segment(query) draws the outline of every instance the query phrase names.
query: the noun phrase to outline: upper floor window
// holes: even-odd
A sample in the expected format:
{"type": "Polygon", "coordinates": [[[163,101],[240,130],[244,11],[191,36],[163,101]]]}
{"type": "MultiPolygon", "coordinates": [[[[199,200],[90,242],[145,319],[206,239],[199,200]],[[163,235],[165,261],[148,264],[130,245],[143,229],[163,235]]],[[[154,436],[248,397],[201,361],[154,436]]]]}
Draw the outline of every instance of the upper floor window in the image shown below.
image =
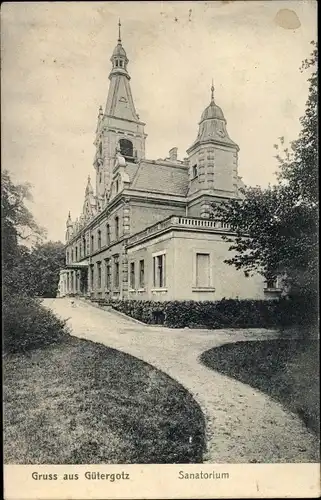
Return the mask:
{"type": "Polygon", "coordinates": [[[83,251],[83,255],[85,258],[86,254],[86,237],[84,236],[82,240],[83,251]]]}
{"type": "Polygon", "coordinates": [[[119,190],[119,181],[117,178],[115,185],[115,188],[117,194],[119,190]]]}
{"type": "Polygon", "coordinates": [[[94,235],[91,235],[91,244],[90,251],[93,252],[94,250],[94,235]]]}
{"type": "Polygon", "coordinates": [[[192,178],[194,178],[198,176],[198,169],[196,163],[194,166],[193,164],[192,171],[192,178]]]}
{"type": "Polygon", "coordinates": [[[75,258],[77,262],[78,260],[78,246],[76,246],[75,251],[75,258]]]}
{"type": "Polygon", "coordinates": [[[122,156],[129,157],[133,157],[133,145],[131,141],[127,139],[120,139],[119,144],[120,152],[122,156]]]}
{"type": "Polygon", "coordinates": [[[106,245],[109,246],[110,244],[111,239],[110,234],[110,226],[107,222],[106,227],[106,245]]]}
{"type": "Polygon", "coordinates": [[[119,238],[119,218],[117,215],[115,218],[115,239],[118,240],[119,238]]]}
{"type": "Polygon", "coordinates": [[[97,235],[98,239],[97,237],[98,243],[98,249],[101,249],[101,232],[99,229],[97,235]]]}
{"type": "Polygon", "coordinates": [[[100,142],[99,145],[99,156],[102,157],[102,142],[100,142]]]}

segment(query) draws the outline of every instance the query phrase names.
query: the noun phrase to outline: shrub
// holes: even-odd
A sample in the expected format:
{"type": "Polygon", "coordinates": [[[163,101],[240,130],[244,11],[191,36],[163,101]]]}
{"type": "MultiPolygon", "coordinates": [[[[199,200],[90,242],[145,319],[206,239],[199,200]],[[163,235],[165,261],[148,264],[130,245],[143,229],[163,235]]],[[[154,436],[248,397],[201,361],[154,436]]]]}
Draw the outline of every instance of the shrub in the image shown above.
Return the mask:
{"type": "Polygon", "coordinates": [[[113,308],[134,318],[149,324],[154,324],[163,322],[165,326],[174,328],[195,327],[200,327],[212,329],[221,328],[286,328],[292,325],[316,323],[316,315],[312,306],[308,302],[301,299],[254,300],[223,299],[219,301],[168,301],[162,302],[127,300],[112,300],[108,302],[113,308]]]}
{"type": "Polygon", "coordinates": [[[5,295],[3,306],[3,330],[4,334],[3,343],[4,353],[22,352],[59,342],[65,338],[68,334],[66,327],[66,322],[58,318],[49,310],[40,304],[39,300],[30,297],[14,295],[10,296],[5,295]]]}

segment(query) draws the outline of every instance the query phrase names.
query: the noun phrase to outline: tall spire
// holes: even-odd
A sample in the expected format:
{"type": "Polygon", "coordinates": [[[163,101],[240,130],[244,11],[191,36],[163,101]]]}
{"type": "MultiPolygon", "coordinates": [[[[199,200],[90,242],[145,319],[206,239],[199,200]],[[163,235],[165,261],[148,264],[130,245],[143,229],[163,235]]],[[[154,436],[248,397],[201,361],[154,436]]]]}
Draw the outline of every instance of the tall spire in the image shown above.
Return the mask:
{"type": "Polygon", "coordinates": [[[213,79],[212,79],[211,94],[211,103],[214,103],[214,86],[213,79]]]}
{"type": "Polygon", "coordinates": [[[118,43],[121,43],[121,25],[120,18],[118,24],[119,32],[118,39],[118,43]]]}

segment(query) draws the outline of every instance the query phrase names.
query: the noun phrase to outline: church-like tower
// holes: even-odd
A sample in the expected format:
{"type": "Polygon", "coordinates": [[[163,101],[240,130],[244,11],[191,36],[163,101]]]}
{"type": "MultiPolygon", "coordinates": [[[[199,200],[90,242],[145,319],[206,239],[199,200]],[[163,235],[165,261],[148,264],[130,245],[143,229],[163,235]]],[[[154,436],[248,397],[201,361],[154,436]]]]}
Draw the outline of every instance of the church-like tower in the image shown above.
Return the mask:
{"type": "Polygon", "coordinates": [[[145,143],[146,135],[144,132],[144,123],[140,121],[139,116],[136,111],[130,87],[130,77],[127,68],[129,62],[125,50],[122,45],[120,29],[121,25],[119,21],[119,31],[118,42],[111,57],[112,67],[109,77],[110,82],[105,111],[100,106],[98,117],[98,121],[95,140],[96,152],[94,160],[94,166],[96,170],[96,190],[98,209],[103,205],[108,202],[113,175],[113,171],[116,155],[119,153],[125,157],[126,161],[135,162],[145,158],[145,143]]]}

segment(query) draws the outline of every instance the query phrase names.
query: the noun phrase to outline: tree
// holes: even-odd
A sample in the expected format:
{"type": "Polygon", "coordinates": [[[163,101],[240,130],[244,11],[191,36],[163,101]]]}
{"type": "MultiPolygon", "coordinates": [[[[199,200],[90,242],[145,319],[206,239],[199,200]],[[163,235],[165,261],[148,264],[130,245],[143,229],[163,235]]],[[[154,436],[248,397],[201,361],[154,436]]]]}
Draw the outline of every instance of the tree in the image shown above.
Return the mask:
{"type": "Polygon", "coordinates": [[[33,293],[38,296],[45,297],[56,297],[59,278],[59,271],[64,266],[65,258],[65,253],[64,244],[61,242],[54,242],[50,241],[43,244],[36,245],[32,250],[30,254],[30,258],[29,275],[32,286],[33,293]]]}
{"type": "Polygon", "coordinates": [[[280,137],[280,146],[276,144],[278,165],[277,184],[264,189],[257,187],[245,187],[242,191],[242,199],[229,201],[218,205],[213,205],[213,216],[229,224],[234,232],[234,236],[224,238],[231,243],[229,250],[234,253],[224,262],[243,270],[247,276],[257,272],[269,279],[279,275],[283,276],[283,285],[294,295],[307,296],[316,295],[317,287],[318,247],[318,193],[317,146],[317,45],[312,41],[313,49],[310,58],[304,61],[301,70],[310,70],[308,99],[304,116],[300,119],[302,128],[297,140],[292,142],[290,149],[284,147],[284,139],[280,137]]]}
{"type": "Polygon", "coordinates": [[[24,278],[24,274],[23,270],[27,263],[29,258],[30,250],[25,246],[20,243],[24,242],[28,243],[32,240],[40,240],[44,234],[44,229],[39,227],[30,211],[26,206],[26,201],[31,201],[30,184],[14,184],[11,179],[8,171],[4,171],[2,176],[1,191],[1,212],[2,234],[2,259],[3,283],[5,291],[9,293],[18,293],[19,291],[26,293],[28,285],[24,278]]]}

